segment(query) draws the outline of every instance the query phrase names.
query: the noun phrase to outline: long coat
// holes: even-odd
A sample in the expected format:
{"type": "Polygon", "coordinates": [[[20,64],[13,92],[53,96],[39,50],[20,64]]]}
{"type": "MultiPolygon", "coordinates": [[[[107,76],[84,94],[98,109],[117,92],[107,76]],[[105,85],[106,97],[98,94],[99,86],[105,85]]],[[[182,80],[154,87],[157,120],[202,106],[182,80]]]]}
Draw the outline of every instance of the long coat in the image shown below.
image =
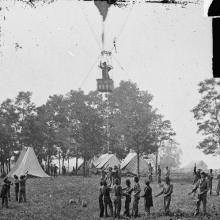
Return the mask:
{"type": "Polygon", "coordinates": [[[143,195],[145,202],[145,206],[148,207],[152,207],[153,205],[152,192],[152,188],[150,186],[146,186],[144,190],[144,195],[143,195]]]}

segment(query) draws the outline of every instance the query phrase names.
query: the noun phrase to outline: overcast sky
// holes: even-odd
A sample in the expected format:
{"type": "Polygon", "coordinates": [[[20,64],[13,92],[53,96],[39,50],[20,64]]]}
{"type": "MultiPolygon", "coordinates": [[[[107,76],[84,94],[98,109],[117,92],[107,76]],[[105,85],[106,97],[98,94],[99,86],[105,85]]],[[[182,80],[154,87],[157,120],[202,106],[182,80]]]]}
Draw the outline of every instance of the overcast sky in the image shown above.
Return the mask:
{"type": "MultiPolygon", "coordinates": [[[[105,26],[106,36],[106,50],[112,49],[114,37],[116,40],[117,53],[113,52],[112,64],[114,68],[112,74],[116,87],[121,80],[132,80],[143,90],[148,90],[154,97],[153,104],[165,118],[171,120],[173,127],[177,133],[176,139],[180,144],[183,154],[182,160],[183,165],[193,160],[204,160],[211,168],[219,168],[219,157],[206,156],[195,147],[201,137],[196,133],[197,129],[196,123],[190,110],[199,102],[199,97],[197,84],[204,79],[212,77],[211,65],[212,53],[211,19],[204,16],[204,10],[202,5],[190,4],[184,7],[180,5],[167,5],[144,3],[140,3],[123,8],[110,7],[105,26]]],[[[96,89],[96,78],[100,77],[101,73],[97,66],[100,51],[102,24],[100,15],[93,2],[84,2],[60,0],[55,3],[34,9],[21,3],[9,3],[8,10],[4,8],[0,20],[2,31],[1,42],[0,79],[0,102],[6,99],[15,97],[19,91],[33,91],[33,101],[38,105],[45,103],[49,95],[58,94],[64,94],[73,89],[81,88],[87,92],[96,89]]]]}

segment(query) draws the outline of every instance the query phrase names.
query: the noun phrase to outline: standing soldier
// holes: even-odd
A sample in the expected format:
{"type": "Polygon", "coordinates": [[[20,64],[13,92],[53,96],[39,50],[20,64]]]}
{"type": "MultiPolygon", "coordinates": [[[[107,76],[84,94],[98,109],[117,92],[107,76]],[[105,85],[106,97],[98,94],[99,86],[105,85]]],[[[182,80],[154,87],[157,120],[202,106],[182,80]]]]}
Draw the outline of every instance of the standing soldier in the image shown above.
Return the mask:
{"type": "Polygon", "coordinates": [[[158,165],[158,169],[157,173],[158,179],[158,184],[161,184],[161,170],[160,165],[158,165]]]}
{"type": "Polygon", "coordinates": [[[19,180],[17,175],[14,175],[14,179],[15,191],[15,197],[17,202],[18,202],[19,194],[19,180]]]}
{"type": "Polygon", "coordinates": [[[27,171],[26,175],[22,175],[20,176],[19,187],[19,203],[23,201],[24,202],[26,202],[26,182],[28,173],[27,171]]]}
{"type": "Polygon", "coordinates": [[[122,192],[122,188],[120,184],[119,179],[116,178],[115,180],[115,184],[113,188],[114,198],[114,217],[116,218],[120,218],[121,204],[122,192]]]}
{"type": "Polygon", "coordinates": [[[54,177],[57,177],[57,174],[58,168],[54,163],[53,170],[54,177]]]}
{"type": "Polygon", "coordinates": [[[50,173],[51,171],[50,175],[53,176],[54,176],[54,165],[52,163],[50,167],[50,173]]]}
{"type": "Polygon", "coordinates": [[[125,197],[125,208],[124,215],[127,215],[125,216],[130,217],[130,208],[131,198],[131,194],[133,190],[131,187],[131,183],[129,179],[127,179],[126,182],[126,188],[122,189],[125,190],[124,194],[123,194],[125,197]]]}
{"type": "Polygon", "coordinates": [[[198,169],[196,169],[196,165],[195,163],[194,170],[194,178],[193,185],[197,183],[197,182],[201,177],[201,173],[200,175],[201,169],[196,170],[198,169]]]}
{"type": "Polygon", "coordinates": [[[102,181],[106,180],[106,174],[103,168],[101,171],[101,179],[102,181]]]}
{"type": "Polygon", "coordinates": [[[1,190],[0,196],[2,199],[2,209],[4,206],[4,204],[7,209],[8,207],[8,188],[9,190],[8,186],[7,179],[6,177],[4,180],[4,183],[1,190]]]}
{"type": "Polygon", "coordinates": [[[141,196],[144,198],[145,210],[146,211],[148,216],[150,216],[150,209],[153,205],[152,192],[152,188],[150,186],[150,181],[145,181],[145,185],[146,185],[144,190],[144,194],[141,196]]]}
{"type": "Polygon", "coordinates": [[[8,199],[10,202],[10,188],[12,184],[13,186],[13,184],[9,179],[8,181],[8,177],[5,178],[5,182],[7,185],[8,189],[7,193],[8,191],[8,199]]]}
{"type": "Polygon", "coordinates": [[[210,195],[212,195],[212,185],[214,174],[213,176],[213,171],[214,170],[210,169],[210,172],[208,176],[209,185],[210,195]]]}
{"type": "Polygon", "coordinates": [[[103,180],[100,181],[99,196],[99,201],[100,215],[99,214],[100,218],[102,218],[104,214],[104,210],[103,195],[103,180]]]}
{"type": "Polygon", "coordinates": [[[113,208],[111,199],[110,194],[111,189],[108,185],[107,187],[107,183],[105,180],[103,183],[104,186],[103,187],[104,206],[105,217],[108,217],[108,214],[107,209],[109,205],[110,213],[111,218],[113,215],[113,208]]]}
{"type": "Polygon", "coordinates": [[[205,216],[206,212],[206,208],[207,198],[207,193],[209,189],[209,185],[206,179],[206,175],[205,172],[201,172],[201,179],[198,181],[197,182],[195,186],[192,191],[192,192],[188,193],[190,194],[194,192],[198,189],[199,189],[198,197],[196,205],[196,211],[194,215],[195,215],[195,216],[199,214],[200,204],[202,201],[203,205],[203,211],[205,216]]]}
{"type": "Polygon", "coordinates": [[[171,200],[171,196],[173,192],[173,186],[174,185],[170,184],[170,180],[167,176],[165,180],[165,186],[164,184],[162,191],[158,194],[154,196],[157,197],[163,194],[164,198],[164,205],[165,215],[169,215],[170,210],[169,209],[170,204],[171,200]]]}
{"type": "Polygon", "coordinates": [[[220,174],[218,174],[217,177],[217,189],[216,190],[217,196],[219,196],[220,186],[220,174]]]}
{"type": "Polygon", "coordinates": [[[138,207],[140,196],[141,189],[139,183],[139,179],[136,175],[134,178],[134,180],[135,184],[133,188],[133,205],[132,212],[132,216],[137,217],[138,217],[138,207]]]}

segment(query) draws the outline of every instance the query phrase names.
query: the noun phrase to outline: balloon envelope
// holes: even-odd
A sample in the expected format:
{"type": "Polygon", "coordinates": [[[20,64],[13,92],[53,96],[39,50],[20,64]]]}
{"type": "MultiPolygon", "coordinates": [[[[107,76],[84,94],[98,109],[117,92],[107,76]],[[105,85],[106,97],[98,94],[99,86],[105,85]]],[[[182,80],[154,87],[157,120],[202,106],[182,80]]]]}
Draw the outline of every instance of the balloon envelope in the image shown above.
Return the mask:
{"type": "Polygon", "coordinates": [[[104,22],[107,16],[108,10],[111,5],[112,4],[110,4],[106,1],[100,1],[94,0],[94,3],[98,9],[100,13],[103,18],[103,20],[104,22]]]}

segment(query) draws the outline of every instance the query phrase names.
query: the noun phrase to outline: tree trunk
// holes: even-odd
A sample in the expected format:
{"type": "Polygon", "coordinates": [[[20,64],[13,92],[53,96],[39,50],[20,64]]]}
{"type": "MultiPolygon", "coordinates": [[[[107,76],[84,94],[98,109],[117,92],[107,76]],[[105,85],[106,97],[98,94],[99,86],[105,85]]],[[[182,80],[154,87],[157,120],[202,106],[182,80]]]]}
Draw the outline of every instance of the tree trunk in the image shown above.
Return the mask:
{"type": "Polygon", "coordinates": [[[52,175],[50,173],[50,163],[49,156],[48,154],[47,161],[47,165],[48,175],[52,175]]]}
{"type": "Polygon", "coordinates": [[[62,168],[64,165],[64,161],[65,157],[63,155],[62,157],[62,168]]]}
{"type": "Polygon", "coordinates": [[[76,155],[76,168],[75,173],[77,176],[78,172],[78,157],[76,155]]]}
{"type": "Polygon", "coordinates": [[[59,162],[59,175],[61,174],[60,170],[61,172],[61,166],[60,159],[61,161],[60,151],[59,154],[58,158],[59,162]]]}
{"type": "Polygon", "coordinates": [[[6,160],[6,172],[8,175],[9,171],[9,165],[8,167],[9,162],[10,161],[6,160]]]}
{"type": "Polygon", "coordinates": [[[68,157],[68,174],[69,172],[69,155],[68,157]]]}
{"type": "Polygon", "coordinates": [[[157,177],[157,173],[158,161],[158,150],[157,148],[156,154],[155,167],[155,173],[157,177]]]}
{"type": "Polygon", "coordinates": [[[9,173],[11,169],[11,159],[9,157],[9,173]]]}
{"type": "Polygon", "coordinates": [[[84,158],[83,165],[83,175],[85,178],[86,174],[86,171],[85,160],[84,158]]]}
{"type": "Polygon", "coordinates": [[[137,148],[137,175],[139,179],[140,173],[140,160],[139,156],[140,158],[139,145],[137,148]]]}

